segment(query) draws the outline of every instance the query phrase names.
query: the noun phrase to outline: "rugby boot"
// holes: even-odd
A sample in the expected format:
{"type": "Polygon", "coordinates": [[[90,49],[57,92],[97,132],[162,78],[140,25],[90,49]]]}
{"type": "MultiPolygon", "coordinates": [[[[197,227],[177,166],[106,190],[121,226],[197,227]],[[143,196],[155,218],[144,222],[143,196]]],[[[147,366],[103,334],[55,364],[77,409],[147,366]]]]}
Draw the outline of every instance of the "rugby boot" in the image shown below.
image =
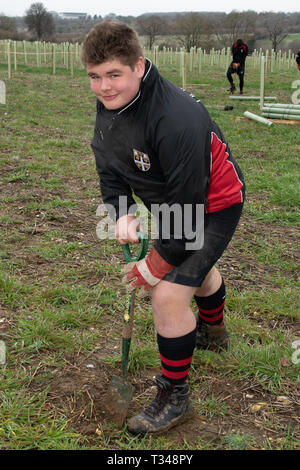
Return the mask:
{"type": "Polygon", "coordinates": [[[222,325],[210,325],[204,322],[198,317],[197,322],[196,348],[201,349],[210,350],[216,352],[220,352],[224,350],[228,349],[229,341],[229,336],[224,322],[222,325]]]}
{"type": "Polygon", "coordinates": [[[191,410],[191,405],[189,399],[189,385],[185,383],[173,386],[169,381],[162,376],[156,376],[157,391],[157,395],[151,404],[145,408],[143,412],[131,418],[128,422],[128,430],[134,434],[157,433],[167,430],[181,422],[185,421],[189,417],[191,410]]]}
{"type": "Polygon", "coordinates": [[[231,92],[229,93],[234,93],[234,92],[236,89],[235,85],[233,83],[228,90],[229,91],[231,92]]]}

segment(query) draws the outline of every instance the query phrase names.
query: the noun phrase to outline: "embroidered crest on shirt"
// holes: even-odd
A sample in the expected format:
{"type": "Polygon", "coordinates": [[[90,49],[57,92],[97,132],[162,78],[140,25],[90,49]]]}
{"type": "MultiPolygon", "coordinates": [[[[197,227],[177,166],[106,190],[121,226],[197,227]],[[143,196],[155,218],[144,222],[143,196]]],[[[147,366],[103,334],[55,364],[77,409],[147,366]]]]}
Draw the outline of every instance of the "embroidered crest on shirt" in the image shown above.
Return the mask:
{"type": "Polygon", "coordinates": [[[138,150],[134,149],[133,150],[134,161],[137,167],[142,171],[147,171],[149,170],[151,165],[150,160],[148,155],[138,150]]]}

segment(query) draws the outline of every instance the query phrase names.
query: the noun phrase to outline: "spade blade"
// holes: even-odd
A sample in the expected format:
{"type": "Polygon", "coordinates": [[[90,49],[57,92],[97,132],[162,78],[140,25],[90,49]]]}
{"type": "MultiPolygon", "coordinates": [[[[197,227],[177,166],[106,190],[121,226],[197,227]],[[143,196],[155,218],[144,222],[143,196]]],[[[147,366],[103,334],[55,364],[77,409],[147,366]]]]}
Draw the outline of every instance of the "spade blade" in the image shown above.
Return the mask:
{"type": "Polygon", "coordinates": [[[129,405],[133,395],[133,387],[129,385],[118,377],[113,376],[109,388],[109,394],[108,392],[109,399],[105,405],[105,410],[112,420],[121,428],[126,418],[127,413],[129,405]]]}

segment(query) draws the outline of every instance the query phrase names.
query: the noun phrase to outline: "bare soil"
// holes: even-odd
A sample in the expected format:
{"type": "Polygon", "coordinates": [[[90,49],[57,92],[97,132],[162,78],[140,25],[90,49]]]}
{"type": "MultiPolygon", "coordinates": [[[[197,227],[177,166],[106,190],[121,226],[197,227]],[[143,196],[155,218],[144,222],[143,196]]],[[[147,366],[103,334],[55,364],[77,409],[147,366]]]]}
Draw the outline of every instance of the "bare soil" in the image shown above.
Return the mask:
{"type": "MultiPolygon", "coordinates": [[[[54,208],[47,212],[27,210],[26,205],[29,200],[42,200],[50,195],[46,189],[38,188],[29,192],[21,181],[2,184],[2,197],[24,194],[24,198],[10,203],[7,213],[15,218],[7,228],[9,232],[7,252],[16,265],[16,278],[25,283],[38,283],[43,289],[55,273],[71,267],[75,268],[81,284],[93,286],[102,281],[94,259],[89,263],[78,258],[54,261],[32,251],[32,246],[51,230],[63,230],[67,235],[67,240],[94,244],[98,243],[95,232],[97,202],[82,196],[82,189],[88,187],[99,188],[95,177],[87,181],[76,180],[69,177],[64,180],[65,190],[51,190],[51,197],[69,198],[66,192],[72,193],[72,199],[78,202],[78,207],[70,209],[64,207],[54,208]]],[[[224,415],[203,415],[196,406],[189,420],[167,432],[181,448],[185,441],[191,445],[200,437],[221,449],[224,436],[234,432],[253,436],[257,445],[263,445],[267,438],[274,448],[282,441],[282,430],[295,429],[299,426],[299,396],[294,396],[290,402],[282,401],[256,384],[253,380],[232,382],[230,378],[221,378],[213,370],[210,375],[191,377],[192,400],[196,403],[212,395],[229,409],[224,415]],[[252,405],[262,404],[255,412],[252,405]]],[[[113,367],[103,360],[103,356],[115,355],[120,342],[106,338],[99,328],[99,342],[96,349],[89,354],[78,353],[66,359],[64,366],[56,370],[50,383],[50,389],[45,405],[68,418],[69,427],[93,440],[93,436],[108,433],[109,419],[106,412],[107,394],[112,375],[120,375],[120,363],[113,367]]],[[[234,239],[220,261],[220,270],[228,285],[242,291],[249,288],[273,289],[271,277],[279,268],[257,262],[248,251],[243,251],[243,241],[258,233],[269,239],[270,230],[274,238],[290,244],[295,260],[300,256],[295,250],[297,234],[294,228],[268,225],[252,220],[248,220],[243,216],[234,239]]],[[[127,416],[135,415],[155,394],[154,377],[160,370],[145,370],[133,376],[129,374],[129,383],[134,387],[134,393],[127,416]]],[[[124,256],[107,254],[99,247],[99,263],[121,264],[124,256]]],[[[12,325],[15,313],[1,306],[1,332],[12,325]]],[[[281,318],[276,321],[276,328],[287,328],[295,332],[300,331],[300,325],[291,319],[281,318]]],[[[120,281],[111,274],[110,285],[118,290],[120,281]]],[[[1,169],[3,177],[14,169],[12,164],[1,169]]],[[[114,325],[121,330],[121,320],[114,325]]],[[[72,283],[73,279],[66,277],[65,281],[72,283]]],[[[37,388],[37,384],[32,384],[32,388],[37,388]]]]}

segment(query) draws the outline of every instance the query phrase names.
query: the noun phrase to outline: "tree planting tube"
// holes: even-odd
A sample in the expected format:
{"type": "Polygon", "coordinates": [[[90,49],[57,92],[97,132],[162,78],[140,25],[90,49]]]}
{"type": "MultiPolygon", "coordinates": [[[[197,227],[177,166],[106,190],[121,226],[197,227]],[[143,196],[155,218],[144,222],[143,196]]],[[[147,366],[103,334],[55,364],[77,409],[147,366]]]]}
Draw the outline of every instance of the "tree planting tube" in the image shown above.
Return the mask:
{"type": "Polygon", "coordinates": [[[266,119],[262,117],[247,111],[245,111],[243,115],[253,120],[264,124],[270,126],[274,123],[273,122],[266,119]]]}
{"type": "Polygon", "coordinates": [[[300,115],[289,114],[285,114],[267,113],[262,113],[263,116],[266,117],[281,120],[279,119],[286,120],[299,120],[300,122],[300,115]]]}
{"type": "Polygon", "coordinates": [[[266,107],[262,107],[262,112],[266,113],[281,114],[285,114],[290,115],[288,114],[300,115],[300,109],[279,108],[266,107]]]}
{"type": "Polygon", "coordinates": [[[300,105],[293,104],[275,103],[270,103],[266,106],[272,108],[278,108],[293,109],[300,110],[300,105]]]}
{"type": "MultiPolygon", "coordinates": [[[[230,99],[237,100],[250,100],[259,101],[260,99],[260,97],[258,96],[240,96],[236,95],[238,96],[229,96],[230,99]]],[[[274,97],[264,97],[264,100],[275,100],[278,98],[274,97]]]]}
{"type": "Polygon", "coordinates": [[[264,112],[276,114],[294,115],[300,115],[300,109],[298,110],[294,109],[276,108],[275,109],[271,108],[264,108],[262,111],[264,112]]]}

